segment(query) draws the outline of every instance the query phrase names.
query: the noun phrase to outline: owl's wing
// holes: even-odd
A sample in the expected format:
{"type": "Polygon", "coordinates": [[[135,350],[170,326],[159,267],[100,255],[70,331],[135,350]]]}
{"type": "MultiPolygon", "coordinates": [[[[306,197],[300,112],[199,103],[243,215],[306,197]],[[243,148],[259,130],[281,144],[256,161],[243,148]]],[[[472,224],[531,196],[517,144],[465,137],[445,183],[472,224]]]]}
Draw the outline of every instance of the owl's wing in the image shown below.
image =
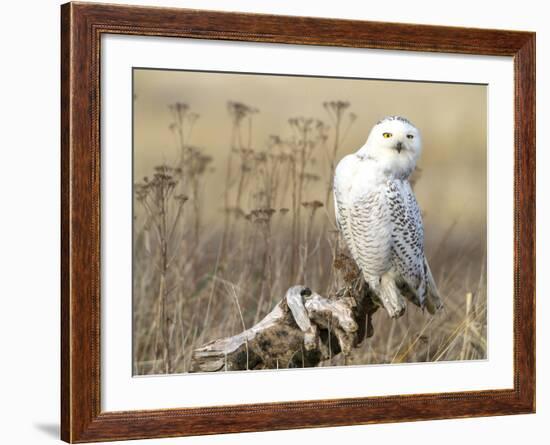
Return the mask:
{"type": "Polygon", "coordinates": [[[381,275],[388,271],[391,266],[391,227],[389,211],[383,189],[377,188],[367,190],[354,200],[344,199],[346,191],[342,189],[337,170],[335,178],[334,196],[336,217],[339,229],[353,258],[361,270],[366,281],[372,286],[378,286],[381,275]]]}
{"type": "Polygon", "coordinates": [[[353,168],[354,164],[356,161],[353,156],[349,155],[342,158],[335,168],[333,182],[333,193],[335,217],[335,221],[338,228],[344,237],[345,237],[342,231],[346,228],[347,223],[346,218],[347,213],[345,212],[343,195],[345,186],[344,185],[346,176],[348,176],[353,168]]]}
{"type": "Polygon", "coordinates": [[[425,264],[426,278],[426,308],[430,314],[434,314],[443,307],[443,303],[431,271],[428,262],[426,258],[424,260],[425,264]]]}
{"type": "Polygon", "coordinates": [[[424,237],[422,220],[420,210],[413,192],[407,180],[393,180],[388,183],[387,193],[388,203],[390,210],[392,226],[392,263],[402,279],[415,294],[417,300],[416,303],[423,307],[425,302],[426,294],[426,271],[424,253],[424,237]]]}

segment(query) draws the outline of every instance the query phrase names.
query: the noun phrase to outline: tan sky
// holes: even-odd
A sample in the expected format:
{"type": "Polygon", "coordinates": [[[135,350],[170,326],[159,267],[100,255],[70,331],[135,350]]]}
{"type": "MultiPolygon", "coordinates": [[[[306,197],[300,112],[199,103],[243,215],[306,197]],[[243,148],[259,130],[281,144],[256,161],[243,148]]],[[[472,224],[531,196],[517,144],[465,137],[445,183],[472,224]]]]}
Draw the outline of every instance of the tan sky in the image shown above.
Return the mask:
{"type": "MultiPolygon", "coordinates": [[[[174,163],[177,153],[174,138],[168,127],[171,121],[168,105],[177,101],[186,102],[200,117],[194,128],[190,141],[213,157],[216,173],[207,177],[205,192],[212,206],[205,219],[213,218],[220,207],[224,181],[223,168],[229,149],[231,122],[227,109],[227,101],[238,101],[257,108],[261,111],[254,117],[252,145],[255,149],[263,150],[270,135],[275,134],[284,137],[289,135],[288,118],[300,116],[319,118],[329,123],[328,116],[322,106],[323,101],[336,100],[348,101],[357,117],[338,153],[338,158],[355,151],[364,143],[372,126],[384,116],[398,114],[412,121],[421,131],[424,143],[423,154],[419,164],[422,169],[422,176],[415,190],[421,206],[426,213],[425,222],[443,229],[454,222],[465,231],[484,232],[486,217],[486,86],[472,85],[353,79],[343,79],[244,74],[211,73],[136,69],[134,73],[134,167],[136,180],[150,173],[153,166],[165,162],[174,163]]],[[[309,199],[317,199],[318,191],[312,188],[309,199]]],[[[318,173],[326,175],[326,169],[320,164],[318,173]]]]}

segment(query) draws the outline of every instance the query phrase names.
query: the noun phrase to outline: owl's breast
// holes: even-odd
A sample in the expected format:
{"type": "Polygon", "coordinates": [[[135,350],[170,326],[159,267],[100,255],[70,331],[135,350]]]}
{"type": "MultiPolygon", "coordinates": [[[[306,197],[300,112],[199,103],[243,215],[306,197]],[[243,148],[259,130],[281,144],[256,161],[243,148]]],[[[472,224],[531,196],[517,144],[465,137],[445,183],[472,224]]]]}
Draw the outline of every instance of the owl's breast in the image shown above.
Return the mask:
{"type": "Polygon", "coordinates": [[[362,160],[354,154],[343,159],[340,163],[337,168],[335,180],[335,187],[342,201],[350,205],[360,200],[366,195],[378,190],[385,184],[386,180],[379,172],[374,161],[362,160]]]}

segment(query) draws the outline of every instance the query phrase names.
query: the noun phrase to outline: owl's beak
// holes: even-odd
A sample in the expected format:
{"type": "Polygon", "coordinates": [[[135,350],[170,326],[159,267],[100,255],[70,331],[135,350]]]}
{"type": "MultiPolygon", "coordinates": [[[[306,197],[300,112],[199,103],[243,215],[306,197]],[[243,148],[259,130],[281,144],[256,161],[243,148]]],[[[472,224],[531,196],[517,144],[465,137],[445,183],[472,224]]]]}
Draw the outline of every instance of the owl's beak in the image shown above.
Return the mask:
{"type": "Polygon", "coordinates": [[[397,143],[394,148],[398,151],[399,154],[402,151],[403,145],[401,141],[397,142],[397,143]]]}

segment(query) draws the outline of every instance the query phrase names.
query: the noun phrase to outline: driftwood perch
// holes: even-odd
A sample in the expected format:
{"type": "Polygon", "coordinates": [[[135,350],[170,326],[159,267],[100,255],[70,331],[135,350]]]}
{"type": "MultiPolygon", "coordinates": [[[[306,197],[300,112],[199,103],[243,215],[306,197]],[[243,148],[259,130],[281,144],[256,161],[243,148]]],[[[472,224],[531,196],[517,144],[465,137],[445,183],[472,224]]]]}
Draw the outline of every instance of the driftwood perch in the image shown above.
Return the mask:
{"type": "Polygon", "coordinates": [[[373,335],[371,316],[378,307],[353,261],[344,255],[340,255],[335,262],[334,266],[342,275],[345,286],[332,295],[322,296],[301,285],[290,287],[284,297],[269,314],[254,326],[234,336],[213,341],[193,351],[191,372],[207,372],[254,369],[267,369],[305,367],[314,367],[322,361],[341,353],[345,356],[366,337],[373,335]]]}

